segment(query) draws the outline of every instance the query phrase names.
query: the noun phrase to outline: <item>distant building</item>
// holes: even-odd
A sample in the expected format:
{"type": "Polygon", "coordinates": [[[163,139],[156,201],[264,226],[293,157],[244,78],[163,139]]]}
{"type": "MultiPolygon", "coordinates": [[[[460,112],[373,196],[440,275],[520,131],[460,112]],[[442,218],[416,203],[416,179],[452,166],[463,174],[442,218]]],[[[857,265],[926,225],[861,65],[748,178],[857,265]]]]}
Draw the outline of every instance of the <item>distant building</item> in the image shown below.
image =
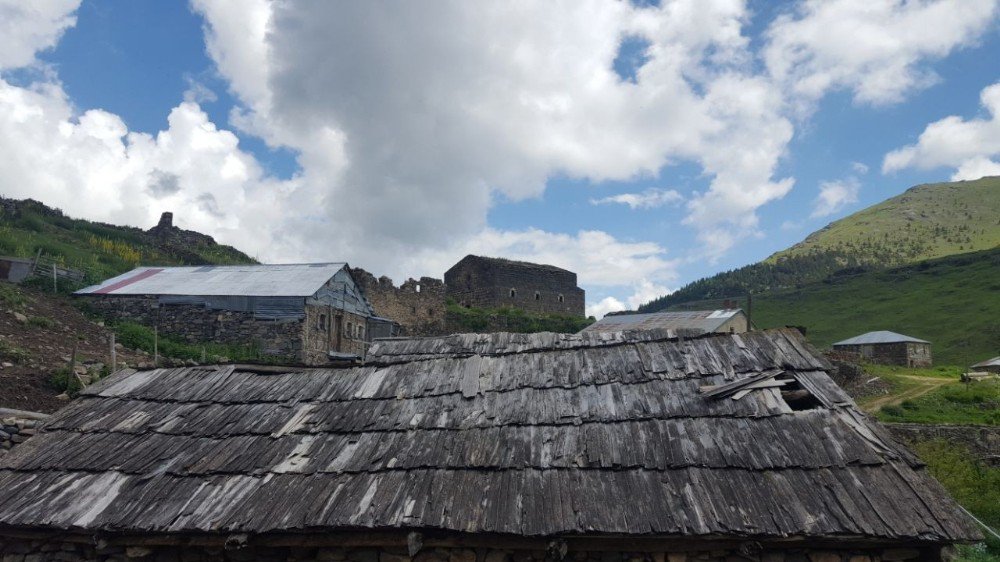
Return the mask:
{"type": "Polygon", "coordinates": [[[114,319],[126,319],[157,328],[160,333],[195,343],[210,342],[256,345],[266,354],[283,358],[289,362],[316,365],[335,359],[363,357],[373,337],[395,335],[390,321],[377,317],[344,263],[310,264],[162,267],[141,267],[75,293],[91,300],[92,307],[105,316],[114,319]]]}
{"type": "Polygon", "coordinates": [[[20,283],[33,274],[34,261],[29,259],[10,257],[0,257],[0,280],[15,283],[20,283]]]}
{"type": "Polygon", "coordinates": [[[857,354],[862,358],[877,364],[898,365],[912,367],[928,367],[932,365],[931,343],[927,341],[889,331],[873,331],[848,339],[833,344],[834,350],[844,352],[857,354]]]}
{"type": "Polygon", "coordinates": [[[554,266],[502,259],[469,255],[462,259],[445,273],[444,278],[447,296],[462,306],[492,309],[504,307],[509,307],[536,313],[548,313],[585,316],[585,291],[577,286],[577,274],[554,266]]]}
{"type": "Polygon", "coordinates": [[[972,365],[971,370],[981,372],[1000,373],[1000,356],[972,365]]]}
{"type": "Polygon", "coordinates": [[[674,311],[639,314],[621,314],[609,315],[583,329],[582,332],[612,332],[658,330],[671,330],[696,334],[715,333],[743,333],[748,331],[748,317],[742,309],[724,309],[722,310],[690,311],[674,311]]]}

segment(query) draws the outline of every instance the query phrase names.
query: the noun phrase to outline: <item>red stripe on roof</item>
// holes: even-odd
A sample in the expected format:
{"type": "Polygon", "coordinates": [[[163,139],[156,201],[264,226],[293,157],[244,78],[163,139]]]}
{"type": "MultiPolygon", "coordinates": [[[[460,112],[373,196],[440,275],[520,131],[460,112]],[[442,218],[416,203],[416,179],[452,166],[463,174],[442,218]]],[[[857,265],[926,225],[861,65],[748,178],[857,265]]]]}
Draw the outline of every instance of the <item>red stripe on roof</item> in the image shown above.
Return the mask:
{"type": "Polygon", "coordinates": [[[158,268],[156,269],[148,269],[132,277],[123,280],[102,288],[93,292],[95,294],[108,294],[116,290],[150,277],[158,273],[163,271],[163,268],[158,268]]]}

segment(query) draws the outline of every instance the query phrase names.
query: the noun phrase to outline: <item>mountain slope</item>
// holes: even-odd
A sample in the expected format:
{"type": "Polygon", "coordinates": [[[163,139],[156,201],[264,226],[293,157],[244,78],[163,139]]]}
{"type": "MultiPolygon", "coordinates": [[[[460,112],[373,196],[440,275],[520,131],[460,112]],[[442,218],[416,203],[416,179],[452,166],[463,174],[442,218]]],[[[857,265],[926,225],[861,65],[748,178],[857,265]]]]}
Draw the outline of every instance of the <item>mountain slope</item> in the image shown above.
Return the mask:
{"type": "Polygon", "coordinates": [[[822,348],[842,339],[873,330],[891,330],[931,341],[935,364],[965,366],[1000,354],[1000,248],[978,252],[957,255],[886,270],[839,275],[794,289],[775,291],[754,296],[752,314],[754,324],[761,328],[793,325],[806,327],[809,340],[822,348]]]}
{"type": "Polygon", "coordinates": [[[96,282],[129,270],[139,264],[175,265],[230,264],[257,263],[252,258],[229,246],[218,244],[209,236],[195,232],[179,229],[166,221],[146,231],[137,228],[112,225],[67,217],[60,211],[33,200],[0,199],[0,255],[28,258],[34,258],[38,253],[66,267],[83,271],[87,282],[96,282]]]}
{"type": "Polygon", "coordinates": [[[810,235],[803,241],[760,262],[695,281],[667,296],[661,297],[639,307],[639,312],[654,312],[698,300],[738,298],[749,292],[760,293],[798,287],[838,274],[872,271],[934,258],[1000,247],[1000,177],[990,177],[974,181],[928,184],[915,187],[902,194],[837,221],[810,235]]]}
{"type": "Polygon", "coordinates": [[[993,248],[1000,245],[1000,177],[988,177],[973,181],[927,184],[914,187],[899,195],[837,221],[810,235],[803,241],[768,258],[767,262],[776,263],[786,258],[818,252],[835,252],[853,256],[860,262],[889,266],[915,262],[944,256],[993,248]]]}

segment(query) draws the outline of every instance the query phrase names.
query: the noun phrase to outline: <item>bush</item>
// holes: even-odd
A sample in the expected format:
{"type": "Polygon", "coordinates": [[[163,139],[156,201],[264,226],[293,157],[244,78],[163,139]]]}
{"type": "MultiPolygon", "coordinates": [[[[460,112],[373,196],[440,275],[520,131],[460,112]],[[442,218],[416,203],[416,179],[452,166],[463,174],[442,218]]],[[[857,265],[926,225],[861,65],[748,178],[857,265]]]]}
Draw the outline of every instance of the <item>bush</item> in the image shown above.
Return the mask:
{"type": "Polygon", "coordinates": [[[74,396],[82,389],[82,385],[76,375],[66,367],[55,370],[51,375],[49,381],[51,386],[59,392],[68,394],[74,396]]]}
{"type": "Polygon", "coordinates": [[[0,360],[4,360],[16,363],[20,363],[25,361],[30,358],[30,353],[27,351],[11,344],[5,340],[0,339],[0,360]]]}
{"type": "Polygon", "coordinates": [[[31,326],[39,328],[49,329],[54,327],[56,323],[55,321],[49,318],[45,317],[34,316],[29,318],[28,323],[31,326]]]}
{"type": "Polygon", "coordinates": [[[23,305],[26,301],[25,297],[21,293],[19,289],[12,285],[4,282],[0,282],[0,303],[12,308],[18,308],[23,305]]]}

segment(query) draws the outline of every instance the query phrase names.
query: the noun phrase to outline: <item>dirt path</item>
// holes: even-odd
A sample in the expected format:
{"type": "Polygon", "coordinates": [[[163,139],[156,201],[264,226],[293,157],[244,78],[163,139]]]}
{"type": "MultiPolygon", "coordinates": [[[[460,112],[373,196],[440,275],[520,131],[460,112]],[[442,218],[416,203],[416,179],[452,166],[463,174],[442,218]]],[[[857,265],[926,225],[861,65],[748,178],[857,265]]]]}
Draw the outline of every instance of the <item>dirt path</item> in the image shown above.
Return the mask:
{"type": "Polygon", "coordinates": [[[888,395],[877,399],[865,404],[864,409],[871,414],[886,406],[899,404],[906,400],[914,399],[930,392],[942,386],[955,382],[953,379],[933,377],[926,377],[911,375],[898,375],[898,378],[903,378],[918,383],[913,387],[899,394],[888,395]]]}

